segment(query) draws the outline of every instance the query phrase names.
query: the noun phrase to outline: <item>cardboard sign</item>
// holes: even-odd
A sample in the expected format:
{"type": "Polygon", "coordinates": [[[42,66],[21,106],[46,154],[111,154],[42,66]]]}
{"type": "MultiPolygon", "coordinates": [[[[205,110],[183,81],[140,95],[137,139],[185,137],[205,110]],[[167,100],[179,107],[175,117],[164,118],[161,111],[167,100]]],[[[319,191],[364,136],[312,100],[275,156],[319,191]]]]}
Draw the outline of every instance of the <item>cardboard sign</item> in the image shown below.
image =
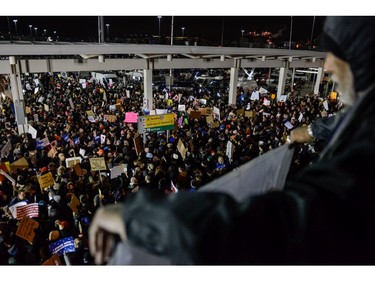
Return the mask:
{"type": "Polygon", "coordinates": [[[245,111],[245,117],[247,117],[252,118],[253,116],[253,111],[245,111]]]}
{"type": "Polygon", "coordinates": [[[74,193],[70,193],[73,195],[71,195],[71,199],[69,203],[67,204],[71,209],[73,213],[77,213],[78,211],[78,206],[81,204],[79,200],[74,193]]]}
{"type": "Polygon", "coordinates": [[[49,172],[43,175],[38,178],[39,186],[40,184],[41,189],[45,189],[51,186],[52,184],[53,186],[55,182],[51,172],[49,172]]]}
{"type": "Polygon", "coordinates": [[[206,116],[206,123],[210,124],[213,123],[213,119],[212,115],[208,115],[210,116],[206,116]]]}
{"type": "Polygon", "coordinates": [[[23,157],[18,160],[10,164],[11,170],[11,172],[17,172],[17,169],[21,169],[21,171],[24,167],[25,168],[29,166],[29,164],[26,159],[26,158],[23,157]]]}
{"type": "Polygon", "coordinates": [[[108,122],[116,122],[117,117],[115,116],[117,115],[108,115],[108,122]]]}
{"type": "Polygon", "coordinates": [[[237,109],[236,114],[237,115],[239,115],[244,114],[245,110],[244,108],[240,108],[242,109],[237,109]]]}
{"type": "Polygon", "coordinates": [[[212,128],[219,128],[220,127],[220,123],[216,121],[212,123],[212,128]]]}
{"type": "Polygon", "coordinates": [[[78,163],[81,163],[81,157],[73,157],[69,158],[66,158],[66,167],[68,168],[72,167],[78,163]]]}
{"type": "Polygon", "coordinates": [[[107,169],[105,159],[104,157],[92,157],[94,158],[89,158],[91,169],[93,171],[105,170],[107,169]]]}
{"type": "Polygon", "coordinates": [[[53,255],[42,264],[43,265],[53,265],[57,266],[58,265],[62,265],[62,263],[60,258],[58,254],[55,254],[53,255]]]}
{"type": "Polygon", "coordinates": [[[190,114],[189,119],[195,120],[194,119],[200,120],[201,114],[201,112],[199,111],[191,111],[190,114]]]}
{"type": "Polygon", "coordinates": [[[211,115],[212,113],[212,109],[210,108],[198,108],[198,109],[201,113],[201,115],[211,115]]]}
{"type": "Polygon", "coordinates": [[[137,135],[133,138],[134,146],[136,151],[137,157],[143,150],[143,142],[141,136],[137,135]]]}
{"type": "Polygon", "coordinates": [[[185,147],[185,146],[181,140],[180,138],[177,145],[177,148],[181,155],[183,159],[185,159],[187,150],[185,147]]]}
{"type": "Polygon", "coordinates": [[[80,163],[78,163],[74,165],[73,168],[76,174],[79,176],[83,175],[83,171],[79,164],[80,163]]]}
{"type": "Polygon", "coordinates": [[[25,216],[22,220],[21,220],[16,232],[16,235],[21,238],[31,243],[33,242],[35,235],[35,228],[36,230],[39,226],[39,223],[36,221],[32,219],[25,216]]]}

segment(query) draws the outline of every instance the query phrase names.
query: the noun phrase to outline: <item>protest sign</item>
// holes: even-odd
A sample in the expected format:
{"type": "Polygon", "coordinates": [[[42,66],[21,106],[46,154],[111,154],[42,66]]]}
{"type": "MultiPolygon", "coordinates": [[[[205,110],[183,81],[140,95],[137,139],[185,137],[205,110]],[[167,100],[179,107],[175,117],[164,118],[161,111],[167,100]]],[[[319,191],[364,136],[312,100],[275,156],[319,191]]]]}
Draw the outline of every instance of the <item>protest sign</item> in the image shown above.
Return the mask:
{"type": "Polygon", "coordinates": [[[15,235],[31,243],[33,242],[35,235],[35,230],[39,227],[39,223],[36,221],[32,219],[25,216],[26,217],[23,217],[19,224],[15,235]]]}
{"type": "Polygon", "coordinates": [[[53,185],[54,185],[55,182],[53,176],[51,172],[49,172],[39,177],[38,180],[40,186],[42,190],[47,188],[53,185]]]}
{"type": "Polygon", "coordinates": [[[96,171],[105,170],[107,169],[105,159],[104,157],[92,157],[94,158],[89,158],[91,169],[92,171],[96,171]]]}

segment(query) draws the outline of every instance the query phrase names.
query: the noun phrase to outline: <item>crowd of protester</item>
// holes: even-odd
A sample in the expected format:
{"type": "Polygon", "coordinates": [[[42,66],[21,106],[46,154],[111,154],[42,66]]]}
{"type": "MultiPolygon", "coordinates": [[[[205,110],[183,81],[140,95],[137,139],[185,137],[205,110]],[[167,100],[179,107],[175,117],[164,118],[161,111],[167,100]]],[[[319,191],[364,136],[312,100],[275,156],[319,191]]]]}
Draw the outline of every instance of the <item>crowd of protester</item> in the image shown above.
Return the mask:
{"type": "MultiPolygon", "coordinates": [[[[154,92],[154,108],[174,113],[175,125],[174,130],[146,133],[144,139],[138,135],[136,123],[125,122],[125,113],[134,112],[140,116],[151,113],[143,108],[143,91],[140,83],[133,88],[117,85],[102,85],[75,75],[67,77],[49,73],[37,75],[25,75],[22,80],[27,122],[37,132],[35,137],[30,132],[19,134],[12,99],[4,93],[1,97],[0,130],[1,169],[10,177],[3,176],[0,185],[0,264],[39,265],[51,260],[50,244],[67,237],[73,237],[75,250],[62,254],[56,263],[77,265],[92,264],[87,245],[87,231],[96,209],[102,205],[123,201],[139,189],[162,193],[179,192],[194,192],[206,184],[256,157],[285,143],[291,129],[309,124],[318,118],[334,115],[342,105],[335,99],[327,99],[315,94],[298,95],[291,92],[284,101],[277,101],[274,93],[262,93],[258,99],[252,99],[253,89],[247,90],[238,88],[236,105],[228,105],[228,92],[224,89],[213,92],[177,90],[154,92]],[[16,235],[20,220],[13,217],[10,207],[22,201],[39,204],[38,216],[32,218],[39,223],[33,241],[27,241],[16,235]],[[94,157],[104,158],[107,169],[93,171],[89,161],[94,157]],[[41,188],[38,178],[50,172],[55,182],[46,188],[41,188]],[[123,173],[115,178],[111,178],[111,168],[122,165],[123,173]],[[78,165],[67,166],[66,158],[80,158],[78,165]],[[233,144],[233,152],[227,153],[228,141],[233,144]],[[27,162],[20,166],[11,164],[23,159],[27,162]],[[219,109],[220,117],[211,113],[213,108],[219,109]],[[186,153],[181,153],[178,143],[183,143],[186,153]],[[206,112],[197,116],[191,112],[206,112]]],[[[299,146],[294,156],[289,177],[297,169],[310,163],[320,152],[320,142],[299,146]]]]}

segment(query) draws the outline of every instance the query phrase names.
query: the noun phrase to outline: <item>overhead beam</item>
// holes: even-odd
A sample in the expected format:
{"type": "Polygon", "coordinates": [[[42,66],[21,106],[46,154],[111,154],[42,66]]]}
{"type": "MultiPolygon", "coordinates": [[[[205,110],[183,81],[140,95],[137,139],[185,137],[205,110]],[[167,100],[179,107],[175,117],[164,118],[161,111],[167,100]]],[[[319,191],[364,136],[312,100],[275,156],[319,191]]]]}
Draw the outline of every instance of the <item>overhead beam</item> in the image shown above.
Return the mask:
{"type": "MultiPolygon", "coordinates": [[[[106,58],[104,62],[99,62],[99,60],[95,58],[91,59],[83,60],[70,59],[28,60],[19,60],[22,72],[35,73],[52,72],[73,71],[111,71],[122,70],[145,69],[147,68],[147,60],[139,58],[135,59],[110,59],[106,58]]],[[[175,58],[171,61],[169,61],[165,58],[154,58],[152,61],[155,69],[180,69],[203,68],[231,68],[234,64],[234,59],[230,59],[226,58],[223,62],[220,58],[206,59],[201,59],[175,58]]],[[[274,68],[283,66],[283,61],[279,60],[266,60],[266,61],[246,59],[241,59],[241,66],[247,68],[274,68]]],[[[310,62],[312,61],[299,60],[290,63],[290,68],[298,68],[323,67],[325,61],[320,61],[310,62]]],[[[8,60],[2,60],[0,63],[0,74],[8,74],[10,69],[8,60]]]]}
{"type": "Polygon", "coordinates": [[[170,54],[174,55],[185,54],[204,56],[205,55],[227,55],[239,57],[240,56],[290,56],[324,58],[327,52],[320,52],[304,50],[273,49],[263,48],[249,48],[227,47],[193,46],[177,45],[121,44],[112,44],[108,43],[104,44],[94,43],[90,44],[58,42],[54,44],[43,42],[35,42],[32,44],[16,44],[0,43],[0,56],[44,56],[88,54],[102,54],[106,55],[137,54],[149,55],[162,54],[170,54]]]}

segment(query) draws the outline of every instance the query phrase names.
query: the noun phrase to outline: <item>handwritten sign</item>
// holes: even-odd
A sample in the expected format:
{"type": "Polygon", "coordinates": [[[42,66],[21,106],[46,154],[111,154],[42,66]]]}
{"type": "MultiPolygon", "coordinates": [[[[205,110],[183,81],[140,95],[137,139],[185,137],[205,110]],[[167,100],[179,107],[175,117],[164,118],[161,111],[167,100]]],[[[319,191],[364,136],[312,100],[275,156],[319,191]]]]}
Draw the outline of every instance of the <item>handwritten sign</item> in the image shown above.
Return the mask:
{"type": "Polygon", "coordinates": [[[32,219],[25,216],[25,217],[21,220],[16,232],[16,235],[21,238],[31,243],[33,242],[35,235],[35,228],[36,230],[39,226],[39,223],[36,221],[32,219]]]}
{"type": "Polygon", "coordinates": [[[68,168],[72,167],[78,163],[81,163],[81,157],[70,157],[72,158],[67,158],[65,159],[66,163],[66,167],[68,168]]]}
{"type": "Polygon", "coordinates": [[[54,185],[55,182],[51,172],[50,172],[43,175],[38,178],[39,186],[40,184],[41,189],[45,189],[52,185],[54,185]]]}
{"type": "Polygon", "coordinates": [[[107,169],[105,159],[104,157],[92,157],[94,158],[89,158],[90,164],[91,166],[91,170],[94,171],[105,170],[107,169]]]}

